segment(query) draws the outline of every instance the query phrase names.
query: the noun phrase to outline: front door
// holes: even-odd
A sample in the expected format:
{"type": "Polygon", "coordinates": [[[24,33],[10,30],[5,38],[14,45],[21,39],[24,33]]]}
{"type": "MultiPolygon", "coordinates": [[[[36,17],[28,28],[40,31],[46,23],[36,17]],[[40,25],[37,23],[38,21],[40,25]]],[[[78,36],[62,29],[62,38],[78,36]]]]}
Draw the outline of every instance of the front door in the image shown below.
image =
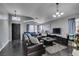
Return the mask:
{"type": "Polygon", "coordinates": [[[20,40],[20,24],[18,24],[12,23],[12,41],[15,40],[20,40]]]}

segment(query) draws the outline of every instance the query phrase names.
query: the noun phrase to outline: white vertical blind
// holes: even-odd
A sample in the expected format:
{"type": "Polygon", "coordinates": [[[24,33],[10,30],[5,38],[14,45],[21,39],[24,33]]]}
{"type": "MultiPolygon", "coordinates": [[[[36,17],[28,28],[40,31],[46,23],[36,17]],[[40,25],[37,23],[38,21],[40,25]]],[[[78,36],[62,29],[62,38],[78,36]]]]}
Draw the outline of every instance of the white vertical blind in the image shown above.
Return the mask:
{"type": "Polygon", "coordinates": [[[35,31],[37,34],[37,25],[35,25],[35,31]]]}
{"type": "Polygon", "coordinates": [[[41,24],[39,27],[39,32],[42,32],[43,28],[43,26],[41,24]]]}
{"type": "Polygon", "coordinates": [[[31,32],[34,32],[34,25],[29,25],[29,30],[27,31],[31,32]]]}

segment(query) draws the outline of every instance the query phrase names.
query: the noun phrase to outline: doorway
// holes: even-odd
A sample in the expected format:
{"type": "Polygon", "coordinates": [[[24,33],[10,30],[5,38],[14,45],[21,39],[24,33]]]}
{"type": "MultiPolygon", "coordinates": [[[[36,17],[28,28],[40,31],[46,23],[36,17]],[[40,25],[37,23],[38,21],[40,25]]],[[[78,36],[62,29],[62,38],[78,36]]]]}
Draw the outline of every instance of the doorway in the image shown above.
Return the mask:
{"type": "Polygon", "coordinates": [[[16,40],[20,40],[20,24],[12,23],[12,41],[16,40]]]}

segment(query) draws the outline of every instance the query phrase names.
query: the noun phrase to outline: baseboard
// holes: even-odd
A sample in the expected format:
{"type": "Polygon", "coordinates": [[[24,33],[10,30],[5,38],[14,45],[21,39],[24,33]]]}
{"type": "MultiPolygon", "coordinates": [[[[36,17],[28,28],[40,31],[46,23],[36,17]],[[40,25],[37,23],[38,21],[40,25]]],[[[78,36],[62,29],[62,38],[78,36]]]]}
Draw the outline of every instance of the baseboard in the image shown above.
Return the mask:
{"type": "Polygon", "coordinates": [[[2,51],[2,50],[9,42],[8,40],[2,47],[1,49],[0,47],[0,51],[2,51]]]}

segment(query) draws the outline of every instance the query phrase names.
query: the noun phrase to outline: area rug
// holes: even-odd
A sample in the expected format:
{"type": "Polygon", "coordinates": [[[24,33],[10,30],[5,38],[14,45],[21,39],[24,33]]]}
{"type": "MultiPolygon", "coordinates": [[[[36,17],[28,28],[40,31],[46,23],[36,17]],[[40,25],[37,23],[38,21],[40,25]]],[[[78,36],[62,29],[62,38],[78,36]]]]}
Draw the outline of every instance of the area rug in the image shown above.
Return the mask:
{"type": "Polygon", "coordinates": [[[58,52],[62,50],[67,48],[67,47],[57,43],[54,44],[56,45],[46,47],[46,52],[50,53],[48,54],[53,54],[58,52]]]}

